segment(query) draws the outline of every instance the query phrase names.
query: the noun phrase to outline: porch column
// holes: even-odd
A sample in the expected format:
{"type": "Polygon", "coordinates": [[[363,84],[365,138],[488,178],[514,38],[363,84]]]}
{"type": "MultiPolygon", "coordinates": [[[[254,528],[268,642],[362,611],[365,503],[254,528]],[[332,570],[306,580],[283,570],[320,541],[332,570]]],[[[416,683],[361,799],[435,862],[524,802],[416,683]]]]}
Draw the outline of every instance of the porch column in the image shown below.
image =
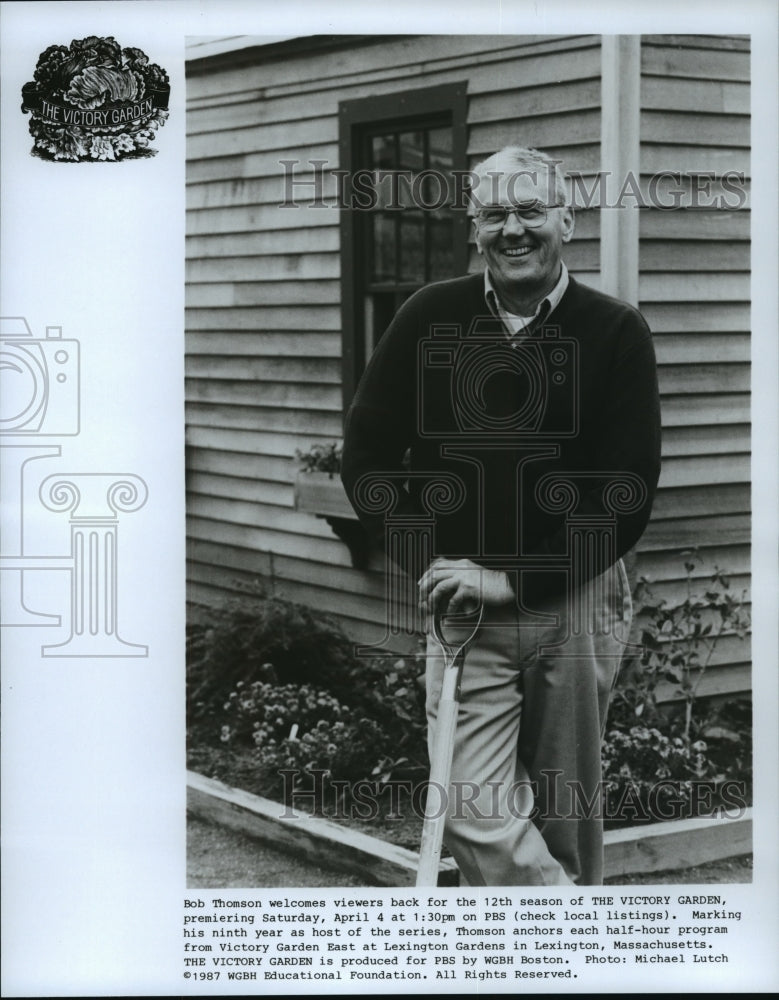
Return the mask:
{"type": "Polygon", "coordinates": [[[614,35],[602,37],[601,96],[602,118],[601,141],[601,167],[605,177],[606,205],[601,207],[601,290],[633,305],[638,306],[639,288],[639,209],[629,187],[622,205],[617,204],[626,180],[631,173],[637,185],[640,178],[640,118],[641,36],[614,35]]]}

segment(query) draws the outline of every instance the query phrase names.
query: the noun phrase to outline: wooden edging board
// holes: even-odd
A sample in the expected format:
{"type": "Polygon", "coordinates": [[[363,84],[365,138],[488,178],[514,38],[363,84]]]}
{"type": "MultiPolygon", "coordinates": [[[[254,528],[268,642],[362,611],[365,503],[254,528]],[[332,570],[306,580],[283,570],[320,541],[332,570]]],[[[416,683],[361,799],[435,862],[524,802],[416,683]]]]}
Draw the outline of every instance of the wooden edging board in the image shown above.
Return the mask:
{"type": "MultiPolygon", "coordinates": [[[[327,820],[286,809],[282,804],[226,785],[221,782],[188,771],[187,808],[190,813],[260,840],[277,849],[292,852],[324,867],[349,872],[364,878],[367,884],[386,886],[414,885],[419,857],[416,853],[327,820]],[[295,818],[285,817],[285,812],[294,814],[295,818]]],[[[439,885],[457,885],[457,868],[451,859],[443,861],[439,885]]]]}
{"type": "MultiPolygon", "coordinates": [[[[189,813],[260,840],[277,849],[292,852],[326,868],[342,870],[361,876],[369,884],[392,887],[415,884],[418,855],[414,852],[318,817],[288,810],[281,804],[226,785],[189,770],[187,774],[187,807],[189,813]]],[[[752,850],[752,810],[748,809],[738,818],[710,818],[678,820],[605,832],[605,876],[609,877],[691,867],[748,853],[752,850]]],[[[457,869],[452,859],[443,859],[438,885],[457,885],[457,869]]]]}
{"type": "Polygon", "coordinates": [[[626,875],[685,869],[750,853],[752,849],[752,808],[746,808],[741,816],[730,818],[698,818],[669,821],[609,831],[604,834],[605,862],[605,877],[610,878],[626,875]]]}

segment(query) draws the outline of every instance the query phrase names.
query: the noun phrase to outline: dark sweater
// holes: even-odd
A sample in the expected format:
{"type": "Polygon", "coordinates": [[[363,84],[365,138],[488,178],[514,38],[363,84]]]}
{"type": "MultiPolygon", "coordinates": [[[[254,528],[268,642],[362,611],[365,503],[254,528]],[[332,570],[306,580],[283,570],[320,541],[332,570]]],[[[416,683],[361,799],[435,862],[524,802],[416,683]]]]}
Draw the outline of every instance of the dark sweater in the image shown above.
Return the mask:
{"type": "MultiPolygon", "coordinates": [[[[342,480],[359,518],[380,548],[385,540],[385,515],[366,510],[354,490],[364,473],[384,473],[400,484],[404,452],[410,447],[411,474],[391,517],[424,515],[423,487],[439,473],[455,474],[465,496],[457,510],[436,514],[434,555],[470,558],[481,564],[506,570],[527,605],[565,588],[566,571],[561,565],[570,559],[570,523],[608,530],[613,541],[579,562],[575,577],[584,580],[606,569],[636,543],[646,527],[659,474],[660,456],[660,415],[654,351],[650,331],[637,309],[571,280],[561,301],[543,327],[514,347],[485,305],[482,273],[426,286],[403,304],[371,357],[346,418],[342,480]],[[524,559],[531,572],[516,573],[524,559]],[[560,492],[560,475],[571,485],[560,492]]],[[[420,566],[403,566],[418,575],[420,566]]]]}

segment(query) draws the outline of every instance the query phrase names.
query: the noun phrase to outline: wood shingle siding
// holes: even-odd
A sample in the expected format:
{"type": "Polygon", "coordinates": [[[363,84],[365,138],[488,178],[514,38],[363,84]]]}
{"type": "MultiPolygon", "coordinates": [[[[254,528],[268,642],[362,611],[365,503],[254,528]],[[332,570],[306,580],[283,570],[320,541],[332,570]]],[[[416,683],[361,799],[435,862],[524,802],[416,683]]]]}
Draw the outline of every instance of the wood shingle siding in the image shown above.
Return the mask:
{"type": "MultiPolygon", "coordinates": [[[[749,588],[750,492],[750,313],[749,178],[750,174],[749,55],[747,39],[721,37],[645,36],[641,48],[640,171],[643,192],[654,172],[682,172],[682,184],[670,180],[659,187],[663,199],[674,189],[682,192],[683,204],[689,205],[697,190],[700,208],[675,211],[642,209],[639,225],[639,305],[655,334],[663,417],[663,468],[652,523],[639,547],[636,571],[656,580],[655,591],[670,602],[682,600],[686,592],[679,548],[697,545],[705,563],[693,573],[701,586],[715,565],[728,569],[734,594],[749,588]],[[714,198],[726,209],[709,207],[714,198]]],[[[734,637],[722,640],[712,661],[707,690],[726,693],[749,687],[749,644],[734,637]]]]}

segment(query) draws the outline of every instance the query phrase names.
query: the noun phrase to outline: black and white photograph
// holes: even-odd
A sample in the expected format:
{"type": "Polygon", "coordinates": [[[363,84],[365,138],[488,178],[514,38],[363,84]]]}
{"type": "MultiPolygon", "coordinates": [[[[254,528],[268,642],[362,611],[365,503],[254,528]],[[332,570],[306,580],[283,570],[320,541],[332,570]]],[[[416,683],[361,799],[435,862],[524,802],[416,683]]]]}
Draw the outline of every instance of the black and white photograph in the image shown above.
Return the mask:
{"type": "Polygon", "coordinates": [[[328,13],[300,0],[287,10],[153,1],[137,4],[4,4],[2,306],[3,860],[4,996],[348,993],[769,991],[778,971],[770,942],[777,926],[776,565],[777,414],[776,61],[776,12],[756,0],[742,17],[715,3],[707,20],[667,8],[517,4],[375,14],[345,3],[328,13]]]}
{"type": "MultiPolygon", "coordinates": [[[[393,871],[391,844],[418,852],[426,798],[432,814],[455,811],[445,869],[474,885],[601,884],[604,818],[608,828],[606,877],[751,881],[750,468],[750,52],[745,36],[352,36],[190,41],[187,68],[187,469],[191,792],[204,820],[219,813],[205,776],[260,796],[245,833],[301,809],[340,821],[346,840],[324,825],[311,873],[264,855],[234,883],[227,846],[195,818],[189,884],[321,884],[327,851],[348,885],[365,872],[365,851],[376,852],[371,884],[408,884],[414,860],[393,871]],[[427,742],[424,677],[427,658],[427,712],[435,717],[445,661],[432,626],[454,653],[465,642],[454,752],[427,742]],[[459,791],[436,782],[429,797],[417,786],[448,765],[459,791]],[[374,837],[348,863],[352,829],[374,837]]],[[[297,842],[292,818],[268,840],[297,842]]]]}

